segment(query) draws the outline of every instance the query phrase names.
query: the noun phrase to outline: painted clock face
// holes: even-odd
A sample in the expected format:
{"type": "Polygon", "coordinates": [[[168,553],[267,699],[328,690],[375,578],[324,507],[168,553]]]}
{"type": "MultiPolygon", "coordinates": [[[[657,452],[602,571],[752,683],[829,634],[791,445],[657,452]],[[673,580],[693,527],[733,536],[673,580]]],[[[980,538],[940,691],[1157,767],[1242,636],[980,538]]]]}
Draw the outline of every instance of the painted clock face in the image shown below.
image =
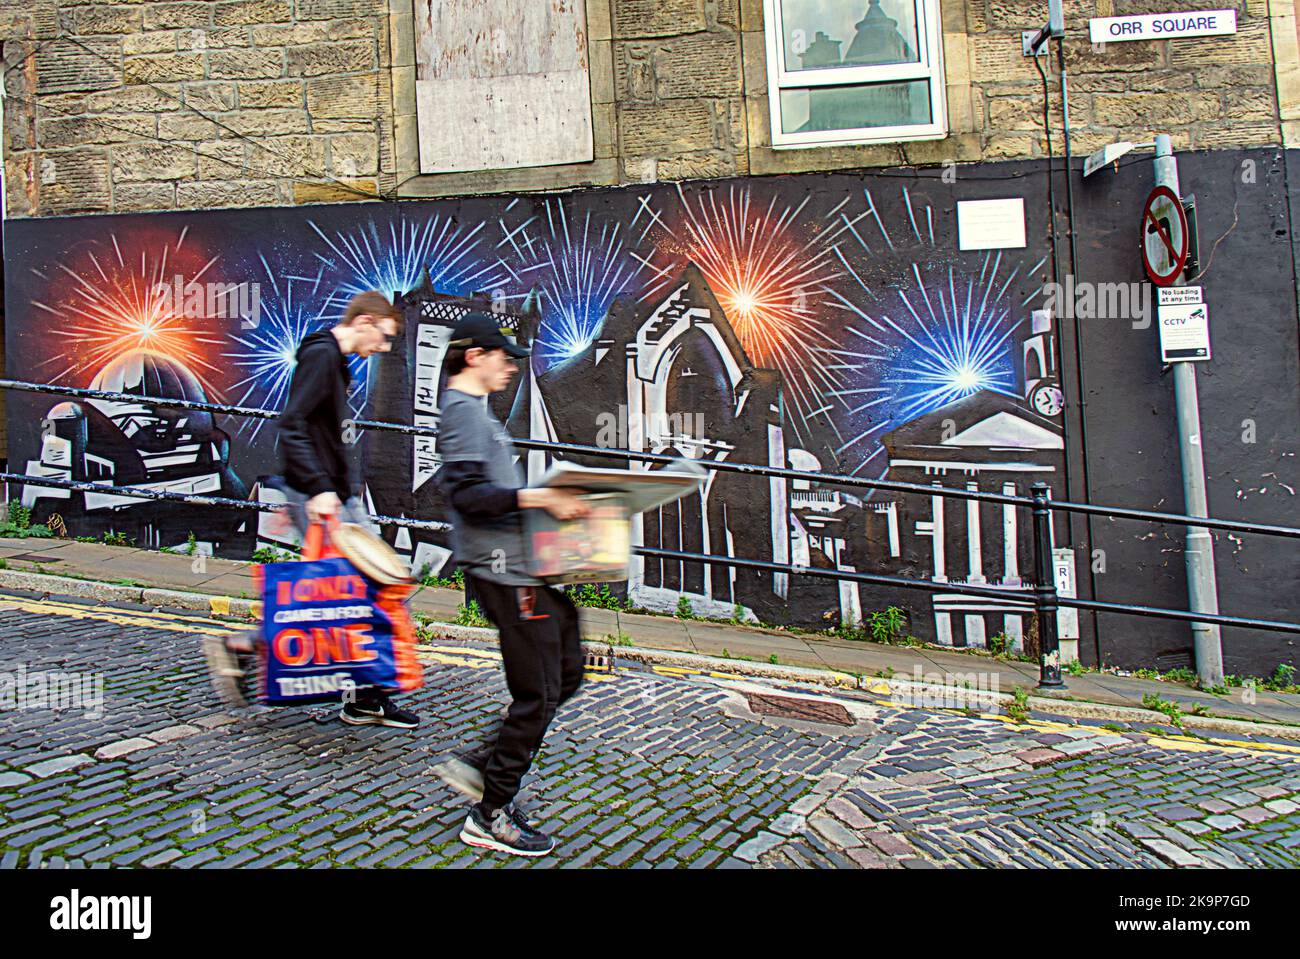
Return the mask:
{"type": "Polygon", "coordinates": [[[1042,415],[1050,417],[1060,414],[1064,406],[1064,397],[1062,391],[1056,387],[1040,387],[1033,393],[1032,404],[1036,411],[1042,415]]]}

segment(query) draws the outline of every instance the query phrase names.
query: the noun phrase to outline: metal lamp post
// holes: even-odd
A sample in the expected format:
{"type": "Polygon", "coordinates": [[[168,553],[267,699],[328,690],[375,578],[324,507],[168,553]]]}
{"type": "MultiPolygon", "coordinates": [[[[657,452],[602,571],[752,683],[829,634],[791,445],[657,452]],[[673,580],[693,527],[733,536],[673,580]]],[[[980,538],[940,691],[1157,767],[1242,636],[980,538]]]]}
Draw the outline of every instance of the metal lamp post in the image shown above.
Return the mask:
{"type": "MultiPolygon", "coordinates": [[[[1190,361],[1172,362],[1185,515],[1207,517],[1208,510],[1195,364],[1190,361]]],[[[1190,610],[1195,613],[1219,614],[1213,541],[1207,528],[1189,525],[1186,529],[1185,561],[1190,610]]],[[[1204,686],[1221,686],[1224,676],[1220,626],[1215,623],[1192,622],[1193,646],[1198,675],[1204,686]]],[[[1177,163],[1172,151],[1172,140],[1167,134],[1155,137],[1155,182],[1180,197],[1177,163]]],[[[1136,147],[1128,142],[1108,146],[1089,157],[1083,170],[1086,177],[1136,147]]]]}

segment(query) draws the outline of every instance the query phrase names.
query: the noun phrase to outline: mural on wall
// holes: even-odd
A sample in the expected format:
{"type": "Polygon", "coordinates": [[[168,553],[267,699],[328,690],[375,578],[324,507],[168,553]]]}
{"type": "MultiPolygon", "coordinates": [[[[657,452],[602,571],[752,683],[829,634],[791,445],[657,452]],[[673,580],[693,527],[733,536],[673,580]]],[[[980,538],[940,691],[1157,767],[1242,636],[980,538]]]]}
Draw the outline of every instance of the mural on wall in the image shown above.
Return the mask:
{"type": "MultiPolygon", "coordinates": [[[[496,310],[535,346],[532,360],[493,406],[516,437],[890,480],[1024,494],[1039,479],[1059,490],[1062,453],[1061,405],[1052,327],[1040,312],[1047,257],[1038,249],[957,252],[953,187],[932,179],[817,177],[690,184],[562,196],[10,222],[6,228],[9,375],[19,378],[129,393],[278,409],[284,402],[298,340],[333,322],[352,293],[373,288],[395,296],[407,315],[406,335],[390,355],[353,363],[352,410],[361,417],[435,427],[450,325],[470,309],[496,310]]],[[[1013,509],[822,482],[714,472],[698,497],[640,516],[633,541],[646,546],[839,570],[883,571],[947,582],[1019,587],[1029,553],[1028,534],[1013,509]]],[[[274,423],[131,403],[11,396],[11,469],[32,475],[276,501],[267,480],[279,470],[274,423]]],[[[1028,606],[949,594],[891,593],[828,579],[647,558],[637,560],[626,591],[636,604],[670,611],[684,595],[699,614],[792,622],[856,621],[891,603],[911,608],[913,632],[958,645],[984,645],[995,632],[1022,640],[1028,606]]],[[[192,532],[204,551],[246,558],[256,546],[289,544],[272,518],[27,485],[21,495],[38,521],[56,511],[77,536],[115,530],[153,548],[183,545],[192,532]]],[[[356,447],[366,503],[375,514],[444,519],[436,488],[437,438],[368,431],[356,447]]],[[[382,532],[416,569],[448,575],[454,564],[444,533],[388,526],[382,532]]],[[[530,477],[546,470],[550,453],[522,453],[530,477]]],[[[639,460],[582,460],[653,469],[639,460]]]]}

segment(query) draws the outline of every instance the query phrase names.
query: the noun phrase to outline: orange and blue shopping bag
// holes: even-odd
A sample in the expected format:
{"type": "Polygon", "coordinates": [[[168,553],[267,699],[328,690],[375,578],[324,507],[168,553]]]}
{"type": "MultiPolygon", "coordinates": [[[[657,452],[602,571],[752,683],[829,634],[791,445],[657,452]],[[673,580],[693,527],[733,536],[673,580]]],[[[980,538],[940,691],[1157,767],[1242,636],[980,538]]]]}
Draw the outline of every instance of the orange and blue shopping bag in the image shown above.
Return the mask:
{"type": "Polygon", "coordinates": [[[415,587],[407,585],[382,585],[364,576],[334,548],[323,524],[311,524],[304,540],[301,561],[265,564],[260,567],[263,612],[259,698],[265,704],[280,705],[343,701],[360,689],[377,689],[388,693],[409,691],[422,686],[422,669],[415,655],[415,630],[404,602],[415,587]]]}

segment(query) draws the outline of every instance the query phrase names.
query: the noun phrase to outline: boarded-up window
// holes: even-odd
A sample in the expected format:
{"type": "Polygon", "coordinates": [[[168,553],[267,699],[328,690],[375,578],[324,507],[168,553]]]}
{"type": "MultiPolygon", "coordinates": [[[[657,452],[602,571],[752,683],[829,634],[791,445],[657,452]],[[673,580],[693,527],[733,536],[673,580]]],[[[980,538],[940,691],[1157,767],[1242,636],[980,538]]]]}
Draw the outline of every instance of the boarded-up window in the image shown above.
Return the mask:
{"type": "Polygon", "coordinates": [[[434,173],[537,166],[591,161],[593,149],[585,0],[416,0],[417,94],[421,173],[434,173]]]}

